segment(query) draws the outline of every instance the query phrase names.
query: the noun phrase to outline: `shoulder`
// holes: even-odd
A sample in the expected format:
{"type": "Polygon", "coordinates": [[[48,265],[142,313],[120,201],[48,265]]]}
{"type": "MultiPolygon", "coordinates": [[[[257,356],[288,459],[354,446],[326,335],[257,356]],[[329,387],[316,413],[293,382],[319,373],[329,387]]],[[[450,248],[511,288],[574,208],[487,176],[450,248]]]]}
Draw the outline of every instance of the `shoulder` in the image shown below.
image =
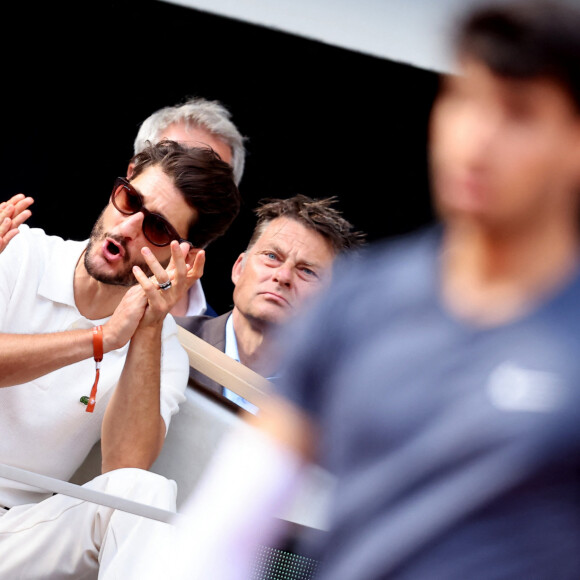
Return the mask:
{"type": "Polygon", "coordinates": [[[19,234],[14,239],[14,241],[19,240],[23,243],[30,243],[38,241],[46,243],[75,243],[71,240],[65,240],[59,236],[49,234],[40,228],[31,227],[26,224],[19,225],[19,234]]]}
{"type": "Polygon", "coordinates": [[[19,228],[19,232],[0,255],[0,261],[5,269],[11,270],[12,275],[17,271],[31,271],[35,276],[40,278],[45,269],[56,265],[60,266],[70,260],[76,261],[86,246],[87,240],[82,242],[67,240],[55,235],[50,235],[40,228],[32,228],[23,223],[19,228]]]}
{"type": "Polygon", "coordinates": [[[32,249],[36,255],[47,254],[59,250],[64,247],[82,247],[86,246],[87,240],[81,241],[66,240],[59,236],[47,234],[43,229],[29,227],[26,223],[19,226],[19,232],[8,245],[4,252],[5,254],[18,253],[32,249]]]}
{"type": "Polygon", "coordinates": [[[188,317],[176,317],[177,324],[192,333],[208,342],[213,343],[217,340],[225,338],[225,330],[226,324],[231,312],[230,311],[216,317],[204,315],[200,315],[188,317]]]}
{"type": "Polygon", "coordinates": [[[394,238],[377,241],[357,252],[339,258],[336,263],[333,283],[327,298],[345,303],[351,303],[350,296],[360,299],[367,298],[374,307],[377,303],[418,290],[431,281],[435,270],[440,244],[440,230],[436,227],[431,227],[394,238]]]}
{"type": "Polygon", "coordinates": [[[37,244],[38,249],[42,250],[47,242],[49,237],[42,229],[29,227],[27,224],[23,224],[18,228],[19,233],[12,239],[5,249],[3,253],[6,257],[12,254],[18,254],[37,244]]]}
{"type": "Polygon", "coordinates": [[[316,299],[309,308],[288,323],[277,337],[275,357],[279,358],[282,378],[277,385],[278,392],[316,416],[322,407],[332,383],[331,379],[344,362],[352,358],[353,353],[366,349],[377,333],[389,325],[402,309],[413,309],[432,291],[433,277],[439,246],[437,233],[422,231],[373,243],[355,253],[347,254],[336,262],[331,287],[316,299]]]}
{"type": "Polygon", "coordinates": [[[421,231],[397,238],[376,242],[355,253],[348,254],[336,262],[331,286],[319,296],[293,320],[285,326],[280,341],[290,350],[301,351],[305,357],[312,356],[321,360],[319,345],[324,345],[324,352],[336,355],[351,348],[353,344],[360,340],[361,335],[386,324],[401,312],[412,310],[432,297],[436,273],[437,257],[439,249],[438,236],[431,231],[421,231]],[[292,345],[304,345],[303,349],[292,345]]]}

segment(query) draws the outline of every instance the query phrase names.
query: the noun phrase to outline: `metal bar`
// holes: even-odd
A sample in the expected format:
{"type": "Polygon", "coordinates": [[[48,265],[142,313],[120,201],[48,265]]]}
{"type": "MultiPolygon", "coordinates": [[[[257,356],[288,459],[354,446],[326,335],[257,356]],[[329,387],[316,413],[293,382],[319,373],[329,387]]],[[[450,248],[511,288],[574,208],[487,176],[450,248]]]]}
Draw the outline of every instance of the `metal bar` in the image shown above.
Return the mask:
{"type": "Polygon", "coordinates": [[[104,506],[167,523],[174,523],[178,515],[174,512],[165,510],[85,487],[4,464],[0,464],[0,477],[22,483],[51,492],[65,495],[104,506]]]}

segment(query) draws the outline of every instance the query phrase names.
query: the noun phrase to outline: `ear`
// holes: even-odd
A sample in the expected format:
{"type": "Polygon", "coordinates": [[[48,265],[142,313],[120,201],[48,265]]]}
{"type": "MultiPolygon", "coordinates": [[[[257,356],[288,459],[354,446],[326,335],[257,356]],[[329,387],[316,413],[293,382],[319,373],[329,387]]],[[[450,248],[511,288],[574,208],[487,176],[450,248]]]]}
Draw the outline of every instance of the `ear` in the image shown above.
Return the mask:
{"type": "Polygon", "coordinates": [[[234,285],[236,285],[242,273],[244,268],[243,261],[245,253],[241,253],[234,264],[232,268],[232,273],[231,278],[234,285]]]}
{"type": "Polygon", "coordinates": [[[575,165],[578,169],[580,165],[580,115],[579,117],[576,126],[574,145],[574,150],[573,154],[575,157],[576,162],[575,165]]]}
{"type": "Polygon", "coordinates": [[[574,197],[578,200],[578,192],[580,188],[580,114],[570,131],[570,138],[566,143],[562,145],[562,152],[558,158],[561,165],[559,169],[562,176],[568,174],[573,181],[572,188],[575,192],[574,197]]]}
{"type": "Polygon", "coordinates": [[[132,175],[134,167],[134,163],[132,162],[130,162],[128,166],[127,171],[126,179],[130,179],[132,175]]]}

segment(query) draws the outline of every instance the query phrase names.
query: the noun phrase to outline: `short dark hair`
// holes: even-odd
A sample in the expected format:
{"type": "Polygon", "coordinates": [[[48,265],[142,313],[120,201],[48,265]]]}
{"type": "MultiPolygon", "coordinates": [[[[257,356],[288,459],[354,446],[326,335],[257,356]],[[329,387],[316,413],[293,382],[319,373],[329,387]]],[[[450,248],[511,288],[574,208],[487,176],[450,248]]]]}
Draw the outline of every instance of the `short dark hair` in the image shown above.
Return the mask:
{"type": "Polygon", "coordinates": [[[459,28],[456,46],[460,57],[472,57],[488,66],[493,72],[501,76],[524,79],[539,77],[548,77],[562,85],[569,93],[580,112],[580,10],[569,2],[550,0],[517,0],[512,2],[485,4],[465,17],[459,28]]]}
{"type": "Polygon", "coordinates": [[[197,218],[189,226],[188,239],[196,248],[204,248],[212,241],[225,233],[240,211],[241,199],[238,189],[234,181],[232,167],[221,159],[218,154],[208,147],[186,147],[174,141],[164,140],[156,144],[148,146],[132,158],[133,168],[131,179],[135,178],[147,168],[153,166],[159,166],[167,176],[171,178],[176,188],[180,191],[188,205],[196,210],[197,218]]]}
{"type": "Polygon", "coordinates": [[[336,255],[344,251],[362,246],[365,241],[365,234],[359,231],[355,231],[353,225],[343,218],[338,210],[331,207],[337,200],[336,196],[319,199],[311,198],[301,194],[285,199],[265,198],[253,212],[259,217],[248,246],[248,250],[253,246],[272,220],[283,217],[294,220],[324,237],[330,243],[336,255]]]}

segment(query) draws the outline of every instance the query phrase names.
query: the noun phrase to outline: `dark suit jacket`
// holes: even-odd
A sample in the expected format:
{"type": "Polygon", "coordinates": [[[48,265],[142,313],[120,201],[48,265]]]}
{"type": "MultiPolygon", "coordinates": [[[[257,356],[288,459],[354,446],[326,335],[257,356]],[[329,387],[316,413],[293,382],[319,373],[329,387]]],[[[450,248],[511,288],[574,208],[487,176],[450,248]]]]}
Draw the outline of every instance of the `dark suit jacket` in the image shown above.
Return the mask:
{"type": "MultiPolygon", "coordinates": [[[[188,317],[175,317],[176,323],[223,352],[225,352],[225,346],[226,338],[225,333],[226,323],[231,311],[229,311],[217,317],[205,315],[201,315],[188,317]]],[[[239,410],[238,406],[222,395],[223,387],[218,383],[190,366],[189,385],[194,388],[198,388],[216,398],[234,410],[239,410]]]]}

